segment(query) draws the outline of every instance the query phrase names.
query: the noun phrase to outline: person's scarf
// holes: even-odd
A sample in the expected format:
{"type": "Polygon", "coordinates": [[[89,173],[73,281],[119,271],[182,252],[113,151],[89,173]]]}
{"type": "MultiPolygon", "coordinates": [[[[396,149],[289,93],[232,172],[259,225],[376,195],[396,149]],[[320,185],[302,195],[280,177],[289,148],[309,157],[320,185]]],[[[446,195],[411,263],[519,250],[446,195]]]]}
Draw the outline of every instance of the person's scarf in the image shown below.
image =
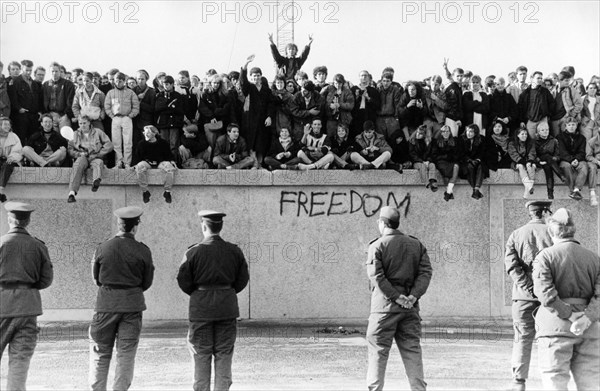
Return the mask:
{"type": "Polygon", "coordinates": [[[507,135],[503,134],[497,134],[493,133],[492,136],[491,136],[496,145],[500,146],[503,151],[507,152],[508,145],[509,141],[509,137],[507,135]]]}

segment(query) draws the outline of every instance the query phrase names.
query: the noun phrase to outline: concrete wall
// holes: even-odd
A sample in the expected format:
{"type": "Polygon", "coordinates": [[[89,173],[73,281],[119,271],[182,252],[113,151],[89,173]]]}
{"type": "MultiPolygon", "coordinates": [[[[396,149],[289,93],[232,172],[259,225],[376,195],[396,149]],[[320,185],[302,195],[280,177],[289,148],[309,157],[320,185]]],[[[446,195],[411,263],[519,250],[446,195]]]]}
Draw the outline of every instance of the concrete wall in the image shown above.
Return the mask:
{"type": "MultiPolygon", "coordinates": [[[[408,170],[401,175],[393,171],[339,171],[287,172],[208,170],[183,170],[177,173],[172,205],[162,199],[162,173],[151,172],[152,202],[143,204],[133,171],[106,170],[98,193],[90,192],[91,177],[87,177],[74,204],[67,204],[69,169],[22,168],[15,170],[7,188],[8,199],[28,201],[36,206],[30,231],[48,244],[55,269],[55,283],[42,293],[45,312],[42,320],[90,320],[96,293],[90,271],[90,261],[96,245],[114,235],[117,226],[112,211],[126,205],[141,205],[145,211],[137,238],[151,247],[156,267],[154,286],[146,293],[147,306],[145,319],[185,319],[187,315],[187,296],[180,291],[175,280],[178,266],[187,247],[201,240],[200,222],[195,212],[201,209],[223,210],[228,214],[222,236],[242,247],[250,264],[251,280],[248,288],[239,295],[242,317],[256,319],[366,319],[370,295],[364,266],[368,241],[378,236],[375,220],[379,209],[386,205],[399,205],[406,215],[401,222],[401,231],[419,237],[428,248],[434,271],[432,282],[421,306],[423,317],[464,317],[484,319],[509,316],[510,283],[503,269],[504,244],[511,231],[528,221],[522,197],[523,188],[515,172],[503,169],[484,182],[484,198],[478,201],[470,198],[471,190],[464,182],[455,187],[455,201],[443,201],[443,187],[435,194],[422,185],[416,171],[408,170]]],[[[578,229],[577,238],[588,248],[599,251],[600,216],[597,208],[590,207],[586,188],[582,202],[569,200],[566,186],[557,186],[555,208],[566,206],[573,211],[578,229]]],[[[546,198],[543,172],[538,174],[535,197],[546,198]]],[[[0,229],[3,234],[7,231],[6,216],[2,208],[0,229]]]]}

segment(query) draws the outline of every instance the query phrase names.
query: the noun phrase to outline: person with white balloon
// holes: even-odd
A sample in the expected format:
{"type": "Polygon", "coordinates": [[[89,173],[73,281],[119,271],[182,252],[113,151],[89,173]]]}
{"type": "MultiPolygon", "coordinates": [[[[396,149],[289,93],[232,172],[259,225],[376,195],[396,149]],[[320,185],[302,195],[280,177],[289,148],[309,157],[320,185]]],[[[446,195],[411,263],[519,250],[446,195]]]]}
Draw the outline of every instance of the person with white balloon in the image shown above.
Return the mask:
{"type": "Polygon", "coordinates": [[[68,202],[71,203],[76,202],[75,196],[80,188],[81,181],[87,168],[91,166],[93,173],[93,179],[92,192],[96,192],[100,186],[102,170],[104,166],[103,158],[113,150],[113,144],[105,133],[101,129],[91,127],[91,122],[89,117],[84,115],[79,117],[79,129],[74,132],[70,129],[60,130],[64,137],[67,139],[72,131],[72,137],[69,141],[68,146],[68,153],[74,161],[70,176],[68,202]]]}

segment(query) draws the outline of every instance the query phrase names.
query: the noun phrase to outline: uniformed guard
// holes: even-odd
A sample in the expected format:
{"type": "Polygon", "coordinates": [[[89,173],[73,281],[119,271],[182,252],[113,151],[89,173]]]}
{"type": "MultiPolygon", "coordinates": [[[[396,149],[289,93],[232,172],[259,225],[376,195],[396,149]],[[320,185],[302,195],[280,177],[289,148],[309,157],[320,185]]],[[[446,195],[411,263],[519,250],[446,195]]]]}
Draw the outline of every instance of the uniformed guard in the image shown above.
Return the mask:
{"type": "Polygon", "coordinates": [[[9,363],[8,367],[7,390],[25,390],[29,365],[36,346],[38,333],[37,316],[42,314],[42,305],[39,290],[49,287],[53,280],[53,268],[47,248],[42,241],[31,236],[26,229],[30,222],[30,213],[35,210],[31,205],[20,202],[7,202],[4,206],[7,212],[9,231],[0,238],[0,358],[8,345],[9,363]]]}
{"type": "Polygon", "coordinates": [[[566,390],[572,373],[578,390],[600,390],[600,256],[582,246],[574,238],[576,228],[570,211],[561,207],[547,221],[548,229],[554,244],[540,252],[534,261],[533,274],[534,291],[541,304],[535,316],[538,341],[538,353],[542,382],[545,390],[566,390]]]}
{"type": "Polygon", "coordinates": [[[399,348],[411,390],[426,390],[420,341],[421,335],[421,319],[419,315],[419,300],[425,293],[432,277],[432,267],[425,247],[415,238],[404,234],[398,230],[401,215],[397,209],[386,206],[382,208],[377,222],[381,237],[373,241],[369,246],[367,264],[367,273],[370,280],[371,292],[371,307],[366,338],[368,343],[368,358],[367,385],[369,390],[383,390],[386,367],[391,346],[394,339],[399,348]]]}
{"type": "Polygon", "coordinates": [[[116,340],[117,346],[117,361],[113,390],[126,390],[130,387],[133,377],[135,358],[142,326],[142,313],[146,308],[143,292],[153,284],[154,268],[150,249],[144,244],[135,240],[135,238],[143,211],[140,207],[124,207],[113,212],[118,219],[118,232],[114,237],[99,245],[93,257],[92,269],[94,281],[99,286],[94,316],[90,328],[90,368],[89,381],[92,390],[107,390],[107,379],[113,347],[116,340]]]}
{"type": "Polygon", "coordinates": [[[178,272],[177,280],[181,290],[190,296],[189,309],[189,318],[188,345],[194,361],[194,381],[193,390],[198,391],[210,391],[211,377],[211,367],[213,355],[215,369],[214,390],[229,390],[232,383],[232,374],[231,369],[234,346],[237,332],[237,318],[239,314],[237,294],[245,288],[249,280],[248,265],[240,248],[234,244],[224,241],[220,235],[225,213],[205,210],[198,213],[202,220],[202,231],[204,238],[202,242],[192,246],[185,253],[178,272]]]}
{"type": "Polygon", "coordinates": [[[524,391],[529,372],[532,347],[535,336],[535,323],[532,312],[540,305],[533,291],[532,265],[535,258],[540,251],[553,244],[547,230],[544,219],[547,214],[551,213],[550,208],[552,201],[540,200],[542,201],[530,201],[525,204],[530,217],[529,222],[511,233],[506,244],[505,261],[505,267],[507,272],[513,280],[512,297],[512,313],[514,334],[512,358],[511,362],[513,379],[512,389],[516,391],[524,391]]]}

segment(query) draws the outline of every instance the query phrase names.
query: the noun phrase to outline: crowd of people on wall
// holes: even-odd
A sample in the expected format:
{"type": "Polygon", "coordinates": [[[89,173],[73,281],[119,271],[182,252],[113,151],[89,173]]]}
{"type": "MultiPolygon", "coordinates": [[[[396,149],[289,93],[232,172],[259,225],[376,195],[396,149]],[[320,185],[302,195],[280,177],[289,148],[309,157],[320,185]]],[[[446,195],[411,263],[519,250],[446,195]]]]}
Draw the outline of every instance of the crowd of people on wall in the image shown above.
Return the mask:
{"type": "Polygon", "coordinates": [[[176,77],[160,72],[152,78],[143,68],[129,75],[114,68],[103,74],[76,68],[68,72],[65,66],[52,61],[47,70],[27,60],[9,62],[7,78],[2,73],[4,65],[0,62],[0,201],[5,202],[4,188],[15,166],[22,165],[45,167],[72,167],[68,201],[73,203],[86,169],[93,168],[92,192],[99,189],[103,167],[136,170],[145,202],[149,202],[148,169],[161,169],[167,173],[163,196],[168,203],[176,169],[245,169],[294,170],[333,169],[359,170],[378,169],[418,169],[425,185],[434,192],[438,190],[438,177],[443,180],[445,201],[454,199],[453,187],[459,177],[469,181],[474,199],[482,199],[481,185],[491,170],[512,169],[518,172],[524,187],[524,198],[533,193],[536,169],[545,172],[548,199],[554,199],[555,176],[569,186],[569,198],[583,200],[584,185],[588,185],[591,205],[597,206],[596,183],[600,159],[600,76],[593,76],[587,85],[575,75],[575,68],[567,65],[557,73],[530,72],[524,65],[504,76],[474,74],[457,67],[451,72],[445,59],[440,74],[399,84],[392,68],[386,67],[376,79],[367,70],[359,71],[357,84],[339,73],[330,78],[326,65],[313,68],[312,79],[301,69],[309,54],[313,36],[299,56],[296,44],[288,44],[283,57],[270,37],[272,55],[279,71],[270,84],[258,67],[249,67],[255,56],[250,56],[240,70],[222,74],[211,68],[202,78],[183,69],[176,77]]]}

